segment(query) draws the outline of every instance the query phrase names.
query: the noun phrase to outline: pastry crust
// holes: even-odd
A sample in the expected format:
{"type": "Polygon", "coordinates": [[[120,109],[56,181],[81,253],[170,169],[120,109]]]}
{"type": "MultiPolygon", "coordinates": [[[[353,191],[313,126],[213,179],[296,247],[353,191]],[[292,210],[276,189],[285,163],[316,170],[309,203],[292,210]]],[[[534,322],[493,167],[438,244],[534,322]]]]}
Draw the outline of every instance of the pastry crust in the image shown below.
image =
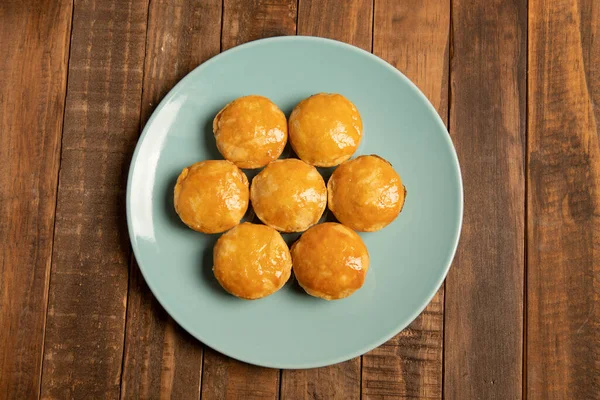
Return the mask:
{"type": "Polygon", "coordinates": [[[286,117],[280,109],[266,97],[253,95],[238,98],[223,108],[216,116],[213,121],[213,130],[219,152],[228,160],[233,162],[240,168],[250,169],[259,168],[278,158],[282,153],[287,142],[288,133],[286,117]]]}
{"type": "Polygon", "coordinates": [[[406,190],[399,175],[393,168],[389,162],[378,156],[372,155],[358,157],[343,163],[334,171],[328,182],[328,206],[338,220],[345,225],[357,231],[375,231],[381,229],[391,223],[400,213],[404,205],[406,190]]]}
{"type": "Polygon", "coordinates": [[[282,237],[276,230],[270,227],[246,222],[237,226],[221,236],[215,245],[213,254],[214,260],[213,272],[217,280],[226,291],[237,297],[250,300],[265,297],[279,290],[287,281],[291,274],[292,262],[289,249],[282,237]]]}
{"type": "Polygon", "coordinates": [[[318,93],[300,102],[295,108],[290,116],[289,127],[290,143],[296,154],[304,161],[312,165],[326,167],[335,166],[348,159],[354,154],[361,141],[363,127],[361,117],[356,107],[346,98],[339,94],[318,93]]]}
{"type": "Polygon", "coordinates": [[[253,179],[250,191],[250,196],[254,211],[260,220],[266,224],[282,232],[302,232],[319,221],[326,207],[327,197],[327,190],[323,179],[316,168],[298,159],[286,159],[273,161],[253,179]]]}
{"type": "Polygon", "coordinates": [[[209,160],[196,163],[184,169],[178,178],[174,191],[174,201],[175,209],[181,220],[192,229],[206,233],[218,233],[223,232],[237,225],[245,214],[248,207],[249,197],[248,181],[246,175],[231,162],[224,160],[209,160]]]}
{"type": "Polygon", "coordinates": [[[302,288],[310,295],[328,300],[340,299],[349,296],[362,286],[369,268],[370,261],[368,251],[360,236],[349,228],[337,223],[330,222],[317,225],[307,230],[293,246],[291,250],[295,277],[302,288]]]}

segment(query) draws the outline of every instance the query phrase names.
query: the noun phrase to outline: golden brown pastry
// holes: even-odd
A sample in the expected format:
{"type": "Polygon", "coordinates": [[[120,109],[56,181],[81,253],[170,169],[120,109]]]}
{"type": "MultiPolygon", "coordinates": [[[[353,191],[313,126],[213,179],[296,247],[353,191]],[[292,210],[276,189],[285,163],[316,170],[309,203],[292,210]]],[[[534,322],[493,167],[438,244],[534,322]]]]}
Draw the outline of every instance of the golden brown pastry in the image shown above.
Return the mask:
{"type": "Polygon", "coordinates": [[[366,155],[343,163],[334,171],[328,182],[328,194],[329,208],[340,222],[356,231],[375,231],[383,228],[393,221],[401,211],[405,202],[406,191],[399,176],[389,162],[380,157],[373,155],[366,155]]]}
{"type": "Polygon", "coordinates": [[[289,120],[289,127],[290,143],[299,158],[312,165],[326,167],[337,165],[351,157],[358,147],[362,137],[362,122],[360,114],[354,105],[346,98],[339,94],[320,93],[312,96],[300,102],[293,111],[289,120]]]}
{"type": "Polygon", "coordinates": [[[287,245],[280,234],[274,229],[270,227],[246,222],[237,226],[221,236],[215,245],[213,254],[214,262],[213,270],[216,278],[223,288],[232,295],[249,300],[265,297],[277,291],[286,283],[290,276],[292,265],[291,256],[287,245]]]}
{"type": "Polygon", "coordinates": [[[233,162],[240,168],[259,168],[278,158],[281,154],[286,144],[288,135],[286,118],[282,111],[266,97],[252,95],[239,98],[230,103],[219,112],[213,122],[213,130],[219,152],[228,160],[233,162]]]}
{"type": "Polygon", "coordinates": [[[251,202],[255,213],[262,222],[280,231],[287,232],[299,232],[307,229],[318,222],[325,209],[327,200],[327,190],[323,179],[316,168],[298,159],[274,160],[252,180],[250,192],[251,202]]]}
{"type": "Polygon", "coordinates": [[[359,235],[349,228],[337,223],[330,222],[317,225],[307,230],[293,246],[291,250],[295,277],[302,288],[310,295],[328,300],[340,299],[350,295],[362,286],[369,268],[370,259],[367,249],[359,235]]]}
{"type": "Polygon", "coordinates": [[[174,191],[174,203],[176,211],[183,222],[191,228],[197,231],[207,233],[218,233],[223,232],[237,225],[246,212],[248,205],[249,197],[248,180],[244,173],[231,162],[224,160],[209,160],[196,163],[189,167],[183,169],[177,180],[174,191]]]}

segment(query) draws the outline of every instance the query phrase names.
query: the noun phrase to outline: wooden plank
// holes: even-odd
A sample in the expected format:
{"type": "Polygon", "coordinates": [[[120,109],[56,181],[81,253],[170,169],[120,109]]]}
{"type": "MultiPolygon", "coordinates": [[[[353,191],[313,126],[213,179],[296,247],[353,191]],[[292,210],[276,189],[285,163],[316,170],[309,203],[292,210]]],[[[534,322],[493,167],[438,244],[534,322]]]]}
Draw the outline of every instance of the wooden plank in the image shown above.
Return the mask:
{"type": "Polygon", "coordinates": [[[279,0],[275,1],[263,0],[223,0],[223,11],[222,52],[243,43],[263,38],[278,36],[294,35],[296,31],[297,5],[297,0],[279,0]]]}
{"type": "MultiPolygon", "coordinates": [[[[222,51],[249,41],[265,37],[281,35],[294,35],[296,31],[296,0],[283,0],[275,2],[260,0],[223,0],[223,24],[221,37],[222,51]]],[[[255,367],[232,359],[219,353],[207,348],[204,355],[202,386],[202,399],[227,399],[242,398],[246,399],[263,398],[268,399],[277,397],[279,393],[280,379],[280,370],[255,367]]]]}
{"type": "Polygon", "coordinates": [[[125,351],[121,389],[121,399],[132,399],[166,398],[175,399],[200,399],[200,382],[202,367],[202,344],[193,338],[173,321],[155,299],[143,279],[135,262],[131,269],[130,288],[128,303],[125,351]]]}
{"type": "Polygon", "coordinates": [[[2,216],[0,220],[0,332],[0,399],[29,399],[39,397],[42,354],[53,236],[54,216],[59,165],[60,139],[62,130],[71,24],[72,3],[65,1],[4,1],[0,3],[0,95],[0,208],[2,216]]]}
{"type": "Polygon", "coordinates": [[[350,43],[367,51],[372,52],[372,44],[373,0],[350,0],[346,1],[326,0],[299,0],[298,13],[298,34],[324,37],[350,43]]]}
{"type": "Polygon", "coordinates": [[[526,393],[529,398],[550,399],[600,399],[600,107],[600,41],[600,3],[589,0],[530,0],[529,16],[528,142],[529,146],[528,179],[528,235],[526,367],[526,393]]]}
{"type": "MultiPolygon", "coordinates": [[[[371,52],[372,38],[373,5],[371,0],[353,0],[342,2],[331,0],[300,0],[298,14],[298,35],[305,35],[318,36],[344,41],[371,52]]],[[[323,368],[304,370],[282,370],[280,398],[284,400],[309,399],[350,399],[359,398],[361,394],[361,358],[357,357],[348,361],[323,368]]]]}
{"type": "Polygon", "coordinates": [[[362,371],[362,389],[363,399],[442,399],[442,380],[443,321],[444,317],[443,302],[443,289],[440,289],[432,301],[419,317],[398,335],[378,348],[364,355],[362,371]]]}
{"type": "Polygon", "coordinates": [[[359,399],[361,389],[361,369],[360,356],[351,360],[345,362],[322,368],[298,370],[282,370],[281,400],[312,399],[359,399]]]}
{"type": "Polygon", "coordinates": [[[128,166],[138,133],[148,4],[147,0],[75,1],[61,161],[55,229],[42,381],[42,398],[118,398],[122,363],[130,252],[125,220],[125,188],[128,166]]]}
{"type": "Polygon", "coordinates": [[[260,367],[243,363],[220,354],[209,348],[205,348],[205,360],[203,372],[202,389],[202,399],[216,399],[220,400],[229,399],[273,399],[278,398],[280,382],[279,381],[280,375],[279,370],[260,367]]]}
{"type": "Polygon", "coordinates": [[[450,73],[450,129],[461,164],[465,195],[465,214],[460,246],[446,282],[444,351],[445,355],[444,397],[451,399],[517,399],[522,397],[524,255],[524,219],[525,191],[524,176],[527,31],[527,0],[452,0],[452,43],[450,73]]]}
{"type": "MultiPolygon", "coordinates": [[[[124,366],[121,389],[121,399],[140,399],[157,397],[179,399],[199,399],[202,364],[202,344],[181,329],[160,306],[145,283],[134,260],[130,269],[130,279],[127,318],[124,366]]],[[[221,0],[207,0],[200,2],[185,0],[159,0],[150,3],[142,104],[142,121],[146,121],[155,107],[169,90],[185,75],[201,63],[219,52],[222,7],[221,0]]]]}
{"type": "MultiPolygon", "coordinates": [[[[446,123],[448,108],[448,87],[450,0],[415,0],[400,2],[389,0],[375,0],[375,8],[373,53],[389,62],[409,77],[424,93],[436,108],[446,123]]],[[[442,368],[444,291],[442,287],[422,314],[406,329],[390,341],[363,356],[362,373],[362,389],[363,399],[381,399],[388,398],[411,399],[417,398],[440,399],[442,395],[442,368]]]]}

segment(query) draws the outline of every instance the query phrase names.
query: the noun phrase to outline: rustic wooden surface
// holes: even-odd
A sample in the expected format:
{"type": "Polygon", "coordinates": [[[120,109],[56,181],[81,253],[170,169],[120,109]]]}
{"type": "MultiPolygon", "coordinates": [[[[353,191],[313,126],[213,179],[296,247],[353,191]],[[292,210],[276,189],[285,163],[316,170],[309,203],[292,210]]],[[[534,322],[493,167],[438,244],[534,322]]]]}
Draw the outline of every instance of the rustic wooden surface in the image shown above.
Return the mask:
{"type": "Polygon", "coordinates": [[[0,398],[38,398],[306,399],[479,399],[600,399],[600,67],[600,0],[410,0],[401,2],[388,0],[116,0],[8,1],[0,3],[0,211],[0,398]],[[460,158],[465,188],[465,214],[461,244],[445,285],[420,317],[394,339],[363,356],[331,367],[298,371],[261,368],[238,362],[203,346],[176,325],[151,295],[131,254],[124,222],[124,191],[128,164],[141,128],[161,98],[186,73],[220,51],[263,37],[295,34],[331,37],[373,52],[404,72],[425,92],[447,124],[460,158]]]}
{"type": "Polygon", "coordinates": [[[527,394],[530,398],[567,399],[600,399],[600,107],[600,3],[589,1],[566,1],[532,0],[529,11],[529,27],[530,49],[529,53],[528,110],[528,247],[526,361],[527,394]]]}
{"type": "Polygon", "coordinates": [[[127,168],[138,134],[148,6],[147,0],[118,1],[89,0],[75,2],[74,9],[60,166],[51,274],[43,362],[41,397],[45,399],[58,398],[119,397],[127,299],[130,250],[126,231],[124,202],[127,168]]]}
{"type": "Polygon", "coordinates": [[[0,377],[0,398],[21,399],[37,398],[39,394],[51,258],[52,252],[61,137],[63,122],[71,25],[72,5],[69,1],[28,1],[23,3],[16,1],[0,2],[0,105],[0,377]]]}
{"type": "Polygon", "coordinates": [[[524,271],[525,267],[524,239],[525,233],[525,175],[526,111],[527,0],[482,0],[474,1],[454,0],[452,4],[452,29],[450,67],[450,105],[449,126],[461,164],[465,195],[465,212],[460,246],[446,281],[444,353],[444,396],[453,399],[516,399],[522,397],[524,271]]]}

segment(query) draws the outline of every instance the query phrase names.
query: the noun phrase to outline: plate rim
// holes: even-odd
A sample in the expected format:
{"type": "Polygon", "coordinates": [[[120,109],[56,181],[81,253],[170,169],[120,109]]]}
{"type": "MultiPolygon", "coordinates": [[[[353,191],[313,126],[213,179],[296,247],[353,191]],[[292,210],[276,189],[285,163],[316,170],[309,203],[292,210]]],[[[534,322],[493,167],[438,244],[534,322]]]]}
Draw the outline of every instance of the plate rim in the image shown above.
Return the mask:
{"type": "Polygon", "coordinates": [[[410,325],[424,310],[429,304],[444,282],[455,257],[462,230],[464,213],[464,189],[461,169],[454,144],[446,126],[435,108],[425,94],[405,75],[395,67],[376,55],[358,47],[332,39],[310,36],[294,35],[296,36],[280,36],[260,39],[248,42],[219,53],[197,66],[177,82],[167,93],[158,104],[146,122],[137,140],[130,164],[127,176],[126,199],[126,218],[129,238],[136,263],[153,296],[173,320],[189,334],[203,344],[227,356],[246,363],[263,367],[281,369],[300,369],[317,368],[332,365],[349,360],[362,355],[382,345],[410,325]],[[451,157],[458,174],[459,213],[457,226],[453,231],[454,236],[451,250],[444,263],[443,272],[435,283],[434,289],[428,295],[425,301],[405,320],[395,324],[393,329],[387,334],[354,351],[323,362],[313,362],[295,363],[277,362],[273,363],[236,356],[220,346],[209,343],[201,335],[193,331],[185,321],[180,320],[156,293],[154,286],[147,278],[143,265],[139,260],[140,253],[133,230],[131,203],[132,197],[132,180],[139,151],[155,118],[163,108],[194,75],[211,64],[219,61],[222,57],[239,51],[273,42],[285,42],[287,41],[311,41],[341,47],[370,59],[391,71],[407,84],[423,101],[432,113],[437,124],[445,133],[444,138],[451,151],[451,157]]]}

